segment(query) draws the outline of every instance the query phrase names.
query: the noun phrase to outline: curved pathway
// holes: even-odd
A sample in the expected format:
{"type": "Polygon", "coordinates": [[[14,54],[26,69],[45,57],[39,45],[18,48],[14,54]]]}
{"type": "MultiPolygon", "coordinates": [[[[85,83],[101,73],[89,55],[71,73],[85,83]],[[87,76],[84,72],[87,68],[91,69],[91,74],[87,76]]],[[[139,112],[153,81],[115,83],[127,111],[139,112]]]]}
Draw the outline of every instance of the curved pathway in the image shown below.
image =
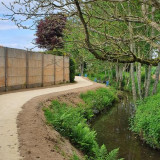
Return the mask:
{"type": "Polygon", "coordinates": [[[76,77],[76,79],[74,79],[78,82],[76,84],[61,86],[60,87],[46,88],[34,90],[19,92],[0,95],[0,160],[18,160],[22,159],[20,156],[18,147],[19,147],[18,141],[17,126],[16,121],[18,114],[21,110],[23,105],[28,101],[33,98],[37,96],[64,91],[88,86],[93,85],[93,83],[81,77],[76,77]]]}

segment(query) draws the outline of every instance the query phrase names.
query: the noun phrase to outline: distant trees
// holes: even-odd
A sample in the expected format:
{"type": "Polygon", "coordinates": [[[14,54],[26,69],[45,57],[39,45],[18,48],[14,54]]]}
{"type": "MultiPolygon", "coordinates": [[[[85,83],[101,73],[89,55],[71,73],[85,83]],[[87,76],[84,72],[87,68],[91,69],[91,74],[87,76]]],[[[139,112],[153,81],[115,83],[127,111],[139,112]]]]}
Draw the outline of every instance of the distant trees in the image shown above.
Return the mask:
{"type": "Polygon", "coordinates": [[[40,20],[38,23],[36,33],[37,38],[35,39],[36,43],[37,44],[39,48],[44,48],[48,50],[53,50],[55,48],[62,48],[63,46],[63,31],[65,27],[66,23],[66,17],[63,15],[49,15],[51,16],[46,16],[45,18],[40,20]]]}

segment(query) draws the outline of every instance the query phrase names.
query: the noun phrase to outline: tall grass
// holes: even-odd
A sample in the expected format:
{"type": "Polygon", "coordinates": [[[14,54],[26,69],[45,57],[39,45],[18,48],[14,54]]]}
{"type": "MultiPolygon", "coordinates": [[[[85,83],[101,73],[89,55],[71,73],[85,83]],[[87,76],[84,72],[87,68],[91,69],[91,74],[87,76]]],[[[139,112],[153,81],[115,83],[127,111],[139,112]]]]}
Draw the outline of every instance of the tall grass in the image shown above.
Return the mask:
{"type": "Polygon", "coordinates": [[[100,88],[100,89],[95,90],[97,91],[89,91],[86,93],[82,93],[80,96],[83,100],[85,103],[86,104],[90,107],[89,108],[98,110],[100,111],[107,107],[111,107],[110,106],[113,102],[116,98],[117,99],[116,95],[116,91],[112,89],[100,88]]]}
{"type": "MultiPolygon", "coordinates": [[[[141,137],[145,142],[151,146],[151,147],[160,149],[160,91],[159,89],[159,93],[156,95],[145,98],[144,101],[141,101],[137,102],[138,104],[135,116],[133,118],[131,121],[131,130],[141,136],[141,137]]],[[[160,88],[160,85],[159,86],[160,88]]]]}

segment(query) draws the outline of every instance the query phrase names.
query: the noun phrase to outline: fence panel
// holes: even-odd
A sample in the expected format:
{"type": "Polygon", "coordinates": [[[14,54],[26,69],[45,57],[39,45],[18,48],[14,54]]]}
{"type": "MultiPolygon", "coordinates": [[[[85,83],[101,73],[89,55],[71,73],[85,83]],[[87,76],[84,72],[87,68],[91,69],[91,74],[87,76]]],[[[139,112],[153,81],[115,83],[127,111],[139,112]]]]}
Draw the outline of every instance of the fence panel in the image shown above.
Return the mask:
{"type": "Polygon", "coordinates": [[[0,91],[5,91],[17,89],[28,88],[36,87],[53,85],[54,84],[58,84],[66,82],[69,82],[69,57],[57,56],[35,52],[30,52],[23,50],[10,48],[0,47],[0,91]]]}
{"type": "Polygon", "coordinates": [[[18,89],[22,88],[26,88],[26,51],[17,49],[8,48],[7,50],[8,50],[7,71],[8,69],[7,74],[7,84],[8,90],[18,89]]]}
{"type": "Polygon", "coordinates": [[[55,64],[54,60],[55,61],[54,55],[46,54],[44,56],[44,69],[43,67],[44,73],[44,86],[46,86],[53,85],[55,82],[55,78],[54,75],[55,77],[54,73],[55,74],[54,70],[55,64]]]}
{"type": "Polygon", "coordinates": [[[42,53],[33,52],[29,52],[28,57],[28,76],[27,74],[28,78],[28,87],[30,88],[34,87],[38,87],[42,86],[42,53]]]}
{"type": "Polygon", "coordinates": [[[63,75],[63,57],[61,56],[56,56],[55,61],[55,84],[58,84],[63,83],[64,78],[63,75]]]}
{"type": "Polygon", "coordinates": [[[69,69],[69,57],[64,57],[64,78],[65,82],[69,82],[70,81],[70,77],[69,74],[70,76],[69,69]]]}
{"type": "Polygon", "coordinates": [[[1,48],[0,46],[0,91],[5,91],[5,48],[1,48]]]}

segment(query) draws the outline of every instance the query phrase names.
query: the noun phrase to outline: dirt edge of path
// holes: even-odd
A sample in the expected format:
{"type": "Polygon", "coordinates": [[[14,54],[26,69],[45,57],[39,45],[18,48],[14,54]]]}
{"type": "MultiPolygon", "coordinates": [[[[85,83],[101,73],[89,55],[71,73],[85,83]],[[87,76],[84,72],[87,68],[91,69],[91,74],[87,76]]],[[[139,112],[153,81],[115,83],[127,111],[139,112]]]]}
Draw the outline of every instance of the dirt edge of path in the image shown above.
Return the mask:
{"type": "Polygon", "coordinates": [[[22,110],[19,114],[17,118],[18,133],[19,143],[19,149],[20,153],[24,160],[34,160],[38,159],[43,160],[68,160],[73,154],[73,152],[75,152],[81,157],[84,155],[74,147],[67,139],[63,137],[56,131],[51,127],[47,125],[46,126],[46,121],[42,109],[45,105],[49,105],[52,100],[57,99],[62,102],[68,103],[74,105],[75,105],[82,101],[79,97],[80,93],[85,92],[89,90],[94,90],[101,87],[103,87],[106,85],[95,83],[93,85],[86,87],[55,93],[39,96],[32,99],[25,104],[23,105],[22,110]]]}

